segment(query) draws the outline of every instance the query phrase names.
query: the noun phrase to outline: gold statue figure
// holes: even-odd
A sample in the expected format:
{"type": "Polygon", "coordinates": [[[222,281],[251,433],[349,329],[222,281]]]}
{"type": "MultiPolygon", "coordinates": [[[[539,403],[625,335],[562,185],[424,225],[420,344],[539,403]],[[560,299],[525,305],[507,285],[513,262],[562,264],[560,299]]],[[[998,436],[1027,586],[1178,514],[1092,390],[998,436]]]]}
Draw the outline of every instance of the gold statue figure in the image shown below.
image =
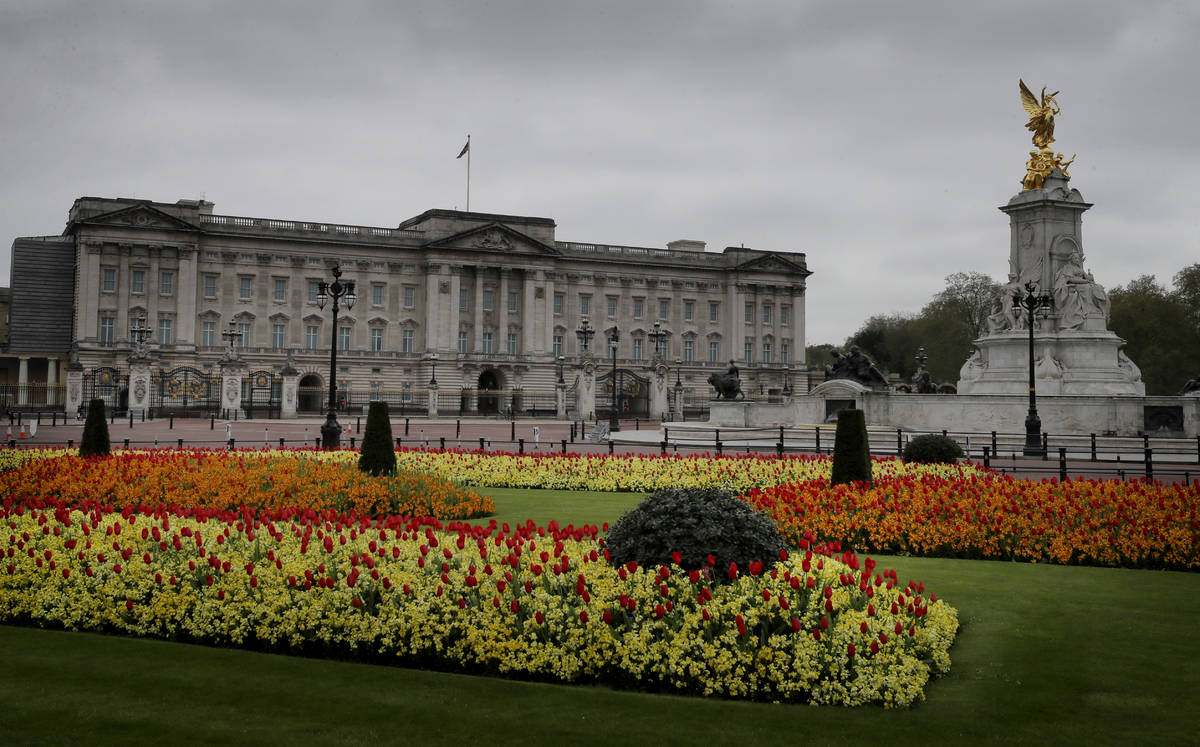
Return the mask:
{"type": "Polygon", "coordinates": [[[1055,153],[1049,144],[1055,141],[1054,134],[1054,117],[1061,112],[1055,97],[1060,91],[1047,95],[1043,85],[1040,99],[1031,92],[1021,79],[1019,85],[1022,103],[1029,116],[1026,126],[1033,134],[1032,141],[1036,148],[1030,151],[1030,158],[1026,164],[1027,172],[1022,182],[1023,190],[1041,189],[1046,176],[1056,169],[1060,170],[1065,177],[1070,178],[1067,168],[1074,162],[1075,156],[1064,162],[1062,153],[1055,153]]]}
{"type": "Polygon", "coordinates": [[[1043,86],[1040,101],[1019,78],[1019,84],[1023,108],[1029,113],[1029,120],[1025,127],[1034,133],[1032,140],[1033,144],[1039,148],[1044,148],[1054,141],[1054,116],[1061,113],[1055,98],[1059,91],[1047,95],[1043,86]]]}

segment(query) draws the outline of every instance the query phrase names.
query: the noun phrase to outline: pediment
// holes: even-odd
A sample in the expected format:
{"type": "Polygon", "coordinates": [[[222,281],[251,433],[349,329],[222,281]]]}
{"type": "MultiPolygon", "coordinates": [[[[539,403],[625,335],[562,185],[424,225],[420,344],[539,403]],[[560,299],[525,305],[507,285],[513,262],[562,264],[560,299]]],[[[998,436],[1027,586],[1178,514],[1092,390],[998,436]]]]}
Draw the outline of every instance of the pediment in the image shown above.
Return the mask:
{"type": "Polygon", "coordinates": [[[493,222],[426,244],[427,249],[438,250],[447,249],[543,257],[550,256],[558,256],[562,254],[555,248],[498,222],[493,222]]]}
{"type": "Polygon", "coordinates": [[[768,253],[763,255],[755,257],[737,265],[736,270],[747,271],[808,275],[812,274],[803,263],[799,263],[782,254],[768,253]]]}
{"type": "Polygon", "coordinates": [[[320,325],[324,320],[324,316],[314,313],[303,316],[303,320],[306,324],[313,325],[320,325]]]}
{"type": "Polygon", "coordinates": [[[74,225],[91,226],[115,226],[135,228],[183,230],[190,231],[200,231],[199,227],[160,210],[147,203],[139,203],[118,210],[100,214],[78,221],[74,225]]]}

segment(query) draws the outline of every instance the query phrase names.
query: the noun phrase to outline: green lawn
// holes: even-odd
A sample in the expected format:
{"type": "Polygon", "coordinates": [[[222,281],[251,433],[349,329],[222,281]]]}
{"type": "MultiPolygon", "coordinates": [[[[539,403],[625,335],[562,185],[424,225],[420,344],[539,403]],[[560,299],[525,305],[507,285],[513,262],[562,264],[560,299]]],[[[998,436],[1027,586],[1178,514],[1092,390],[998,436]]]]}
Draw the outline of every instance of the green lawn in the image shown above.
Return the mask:
{"type": "MultiPolygon", "coordinates": [[[[1200,709],[1200,649],[1196,643],[1200,604],[1200,574],[950,560],[880,557],[880,566],[897,568],[902,581],[916,579],[958,608],[962,627],[952,652],[953,672],[929,686],[926,702],[911,710],[821,708],[709,700],[534,683],[272,655],[161,642],[0,626],[0,734],[6,743],[296,743],[482,743],[775,744],[1100,743],[1196,743],[1200,709]]],[[[532,513],[492,490],[501,511],[580,524],[611,520],[622,511],[617,496],[580,498],[612,514],[574,516],[541,493],[527,498],[546,513],[532,513]]]]}
{"type": "Polygon", "coordinates": [[[473,520],[472,523],[486,524],[494,518],[498,524],[509,523],[511,527],[530,519],[541,526],[555,519],[561,526],[591,524],[602,526],[604,522],[614,523],[622,513],[638,504],[645,495],[638,493],[556,490],[535,490],[500,488],[474,489],[495,499],[496,512],[489,517],[473,520]]]}

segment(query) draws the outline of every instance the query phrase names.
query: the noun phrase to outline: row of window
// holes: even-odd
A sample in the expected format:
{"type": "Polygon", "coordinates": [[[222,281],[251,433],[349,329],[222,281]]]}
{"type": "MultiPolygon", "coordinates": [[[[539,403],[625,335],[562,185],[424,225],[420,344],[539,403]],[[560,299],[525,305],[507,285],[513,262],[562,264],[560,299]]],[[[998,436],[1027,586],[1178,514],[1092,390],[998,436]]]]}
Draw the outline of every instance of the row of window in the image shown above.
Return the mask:
{"type": "MultiPolygon", "coordinates": [[[[202,321],[201,326],[200,345],[212,347],[225,344],[225,338],[218,336],[216,321],[202,321]]],[[[115,342],[115,317],[103,316],[100,320],[100,343],[110,345],[115,342]]],[[[161,317],[158,321],[157,340],[160,345],[173,344],[173,319],[161,317]]],[[[323,349],[319,326],[305,325],[304,347],[310,350],[323,349]]],[[[271,324],[270,347],[280,349],[286,348],[286,324],[271,324]]],[[[238,337],[236,344],[244,349],[252,346],[252,325],[246,321],[237,324],[238,337]]],[[[372,327],[369,331],[369,351],[381,353],[384,349],[384,329],[372,327]]],[[[404,328],[401,332],[400,353],[414,353],[414,330],[404,328]]],[[[481,353],[488,354],[496,353],[494,332],[484,331],[481,338],[481,353]]],[[[504,340],[506,354],[515,355],[519,353],[519,334],[509,331],[504,340]]],[[[338,328],[338,347],[343,350],[350,350],[352,328],[343,326],[338,328]]],[[[690,362],[695,360],[695,341],[683,339],[682,360],[690,362]]],[[[459,330],[457,342],[458,353],[469,353],[470,338],[467,330],[459,330]]],[[[722,362],[719,341],[709,341],[708,362],[722,362]]],[[[768,364],[774,363],[772,342],[763,342],[761,348],[761,362],[768,364]]],[[[553,335],[552,352],[556,359],[564,354],[564,335],[553,335]]],[[[632,360],[643,360],[643,340],[635,337],[632,341],[632,360]]],[[[749,362],[754,361],[754,341],[746,341],[742,360],[749,362]]],[[[779,363],[789,363],[789,343],[781,342],[779,349],[779,363]]],[[[659,344],[659,355],[666,357],[667,349],[665,342],[659,344]]],[[[611,358],[615,352],[610,348],[607,355],[611,358]]]]}
{"type": "MultiPolygon", "coordinates": [[[[102,268],[102,290],[114,293],[117,289],[117,270],[113,268],[102,268]]],[[[173,295],[174,271],[160,271],[159,292],[163,295],[173,295]]],[[[134,269],[131,273],[131,293],[145,293],[146,271],[134,269]]],[[[253,276],[239,276],[239,300],[253,299],[253,276]]],[[[287,301],[287,278],[273,278],[273,300],[281,302],[287,301]]],[[[384,306],[387,285],[381,283],[371,284],[371,305],[384,306]]],[[[216,298],[218,275],[204,275],[204,298],[216,298]]],[[[416,287],[403,285],[403,308],[414,308],[416,303],[416,287]]],[[[773,325],[774,305],[763,304],[760,311],[761,325],[773,325]]],[[[579,312],[581,316],[590,316],[592,296],[588,294],[579,294],[579,312]]],[[[634,319],[644,318],[645,298],[633,298],[632,303],[632,315],[634,319]]],[[[658,319],[670,319],[671,299],[658,299],[658,319]]],[[[511,314],[518,311],[519,295],[517,291],[507,291],[507,309],[511,314]]],[[[482,309],[488,312],[494,310],[494,290],[483,290],[482,309]]],[[[564,314],[565,294],[556,292],[553,301],[553,313],[559,315],[564,314]]],[[[780,326],[790,326],[790,306],[780,304],[778,316],[780,326]]],[[[607,296],[607,317],[616,318],[618,309],[618,296],[607,296]]],[[[685,300],[683,304],[683,320],[694,321],[695,301],[685,300]]],[[[757,306],[753,303],[745,303],[744,318],[747,324],[754,324],[757,306]]],[[[316,303],[320,281],[308,280],[308,300],[316,303]]],[[[720,302],[709,301],[709,321],[719,321],[720,302]]],[[[459,310],[469,310],[469,290],[460,290],[459,310]]]]}
{"type": "MultiPolygon", "coordinates": [[[[144,294],[146,290],[146,270],[133,269],[130,276],[130,292],[136,294],[144,294]]],[[[117,292],[117,268],[102,268],[102,292],[117,292]]],[[[172,295],[174,288],[174,270],[165,270],[159,272],[159,292],[163,295],[172,295]]]]}

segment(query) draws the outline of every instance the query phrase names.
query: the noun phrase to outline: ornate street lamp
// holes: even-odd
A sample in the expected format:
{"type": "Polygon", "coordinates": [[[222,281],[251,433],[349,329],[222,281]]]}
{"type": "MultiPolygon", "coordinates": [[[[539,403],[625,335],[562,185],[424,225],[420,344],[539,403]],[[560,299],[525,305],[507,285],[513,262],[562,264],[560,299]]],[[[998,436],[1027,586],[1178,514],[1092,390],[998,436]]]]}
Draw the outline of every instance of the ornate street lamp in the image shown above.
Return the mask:
{"type": "Polygon", "coordinates": [[[336,264],[331,270],[334,280],[331,284],[321,280],[318,286],[317,299],[318,308],[323,309],[329,300],[333,300],[332,311],[331,359],[330,367],[328,413],[327,418],[321,429],[323,449],[339,449],[341,428],[336,416],[336,354],[337,346],[339,301],[343,301],[349,311],[357,300],[354,281],[340,282],[341,270],[336,264]]]}
{"type": "Polygon", "coordinates": [[[565,383],[563,372],[563,369],[566,358],[560,355],[556,358],[557,368],[557,384],[561,385],[565,383]]]}
{"type": "Polygon", "coordinates": [[[152,329],[147,326],[144,318],[138,318],[129,328],[130,339],[133,344],[134,357],[145,358],[148,354],[148,349],[146,344],[152,333],[152,329]]]}
{"type": "Polygon", "coordinates": [[[575,332],[579,341],[580,346],[579,350],[581,354],[590,350],[590,342],[596,330],[590,326],[588,319],[582,319],[581,327],[575,332]]]}
{"type": "Polygon", "coordinates": [[[683,361],[680,359],[675,359],[676,371],[676,381],[674,385],[676,410],[681,421],[683,420],[683,408],[681,374],[681,370],[683,361]]]}
{"type": "Polygon", "coordinates": [[[227,342],[227,350],[225,354],[225,360],[230,361],[237,360],[236,344],[242,338],[242,334],[237,328],[237,323],[234,321],[229,321],[227,330],[222,332],[221,335],[227,342]]]}
{"type": "Polygon", "coordinates": [[[784,365],[784,372],[785,380],[782,392],[785,397],[790,397],[792,393],[790,386],[790,365],[786,363],[784,365]]]}
{"type": "Polygon", "coordinates": [[[667,333],[661,329],[661,323],[656,320],[653,324],[653,329],[647,335],[653,347],[652,360],[656,361],[661,358],[665,357],[662,347],[663,340],[667,337],[667,333]]]}
{"type": "Polygon", "coordinates": [[[608,340],[612,362],[612,407],[610,412],[609,427],[609,432],[616,432],[620,430],[618,415],[618,400],[619,390],[617,378],[617,349],[620,337],[618,328],[614,325],[611,329],[608,336],[608,340]]]}
{"type": "Polygon", "coordinates": [[[1046,294],[1038,294],[1036,284],[1030,281],[1025,284],[1024,296],[1019,290],[1014,293],[1012,300],[1014,311],[1024,310],[1028,314],[1029,402],[1029,410],[1025,421],[1026,437],[1024,456],[1039,456],[1043,454],[1041,439],[1041,421],[1036,408],[1034,329],[1036,325],[1036,316],[1045,317],[1053,307],[1053,298],[1046,294]]]}
{"type": "Polygon", "coordinates": [[[425,357],[431,364],[431,378],[428,385],[432,388],[436,388],[438,385],[436,379],[436,367],[439,356],[435,353],[431,353],[425,357]]]}

